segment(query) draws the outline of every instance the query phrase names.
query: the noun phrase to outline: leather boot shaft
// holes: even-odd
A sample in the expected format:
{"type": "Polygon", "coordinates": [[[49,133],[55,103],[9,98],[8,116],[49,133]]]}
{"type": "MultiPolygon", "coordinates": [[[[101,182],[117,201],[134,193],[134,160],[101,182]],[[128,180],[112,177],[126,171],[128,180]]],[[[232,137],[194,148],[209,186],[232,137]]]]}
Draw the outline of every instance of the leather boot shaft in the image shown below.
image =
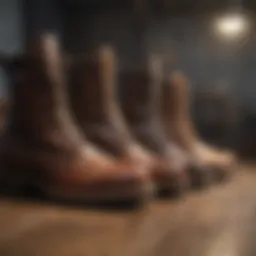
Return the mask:
{"type": "Polygon", "coordinates": [[[121,92],[122,90],[121,101],[122,109],[125,117],[129,125],[133,131],[136,137],[142,144],[155,153],[162,155],[164,155],[167,149],[167,143],[159,118],[159,99],[160,87],[158,82],[150,72],[146,72],[126,71],[121,74],[121,92]]]}
{"type": "Polygon", "coordinates": [[[185,77],[179,72],[174,72],[169,78],[168,80],[164,82],[161,98],[161,114],[165,129],[166,133],[170,139],[181,145],[182,147],[187,149],[191,149],[193,145],[196,140],[196,134],[194,130],[190,116],[190,99],[189,84],[185,77]]]}
{"type": "Polygon", "coordinates": [[[72,150],[79,145],[82,137],[74,125],[69,107],[68,100],[65,90],[66,84],[63,77],[59,75],[61,73],[62,65],[56,53],[58,46],[56,44],[54,36],[48,36],[46,40],[41,35],[27,50],[27,54],[11,60],[7,66],[7,74],[11,76],[10,81],[13,83],[10,88],[13,88],[12,99],[13,103],[9,130],[8,133],[14,134],[22,140],[40,145],[46,145],[50,148],[58,148],[64,150],[72,150]],[[45,53],[51,49],[51,53],[45,53]]]}
{"type": "Polygon", "coordinates": [[[122,156],[126,154],[129,145],[132,141],[131,137],[128,131],[119,108],[117,95],[116,60],[112,47],[103,46],[98,49],[90,56],[79,57],[73,60],[70,74],[70,88],[72,105],[77,120],[81,128],[88,138],[90,140],[116,156],[122,156]]]}

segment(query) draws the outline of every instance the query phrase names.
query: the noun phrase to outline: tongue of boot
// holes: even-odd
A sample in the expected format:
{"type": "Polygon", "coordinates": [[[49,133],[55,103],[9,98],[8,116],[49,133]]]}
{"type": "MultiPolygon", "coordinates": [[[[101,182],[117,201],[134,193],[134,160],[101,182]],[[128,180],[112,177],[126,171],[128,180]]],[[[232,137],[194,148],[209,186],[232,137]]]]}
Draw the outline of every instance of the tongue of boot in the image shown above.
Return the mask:
{"type": "Polygon", "coordinates": [[[9,67],[8,73],[12,76],[14,104],[12,110],[12,118],[10,124],[10,132],[13,133],[21,139],[35,143],[39,145],[45,145],[61,149],[65,149],[77,148],[82,139],[80,134],[77,130],[73,123],[68,104],[65,92],[65,82],[62,76],[62,62],[59,50],[58,42],[54,35],[48,34],[44,34],[39,37],[28,46],[26,54],[13,61],[9,67]]]}
{"type": "Polygon", "coordinates": [[[131,137],[127,129],[118,105],[116,91],[117,93],[116,82],[116,59],[112,47],[102,46],[90,56],[77,58],[73,61],[70,78],[71,82],[71,86],[72,104],[76,118],[87,138],[111,153],[117,156],[126,154],[126,151],[132,141],[131,137]]]}

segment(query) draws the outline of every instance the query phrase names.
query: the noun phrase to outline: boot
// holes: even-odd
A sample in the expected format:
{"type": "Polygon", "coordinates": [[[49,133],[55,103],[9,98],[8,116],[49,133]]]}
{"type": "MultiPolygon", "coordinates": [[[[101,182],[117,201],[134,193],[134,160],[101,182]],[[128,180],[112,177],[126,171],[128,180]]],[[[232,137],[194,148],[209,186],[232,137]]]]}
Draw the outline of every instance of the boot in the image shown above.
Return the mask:
{"type": "Polygon", "coordinates": [[[175,147],[177,152],[181,155],[186,162],[189,167],[188,167],[191,185],[194,189],[199,189],[209,186],[213,181],[213,171],[211,166],[204,164],[201,158],[197,159],[192,158],[190,152],[187,147],[190,142],[185,140],[186,136],[184,137],[181,135],[188,133],[189,135],[189,130],[187,126],[191,124],[180,121],[181,112],[179,106],[184,106],[183,102],[181,102],[179,97],[173,93],[173,91],[169,81],[164,81],[162,88],[161,95],[161,119],[169,142],[175,147]],[[173,128],[176,127],[176,122],[180,122],[180,127],[177,131],[173,128]],[[183,133],[178,130],[182,129],[183,133]]]}
{"type": "Polygon", "coordinates": [[[175,72],[164,86],[164,90],[162,96],[162,110],[164,114],[165,126],[169,135],[169,138],[177,143],[190,157],[191,164],[199,173],[205,170],[212,173],[213,179],[218,180],[222,180],[230,175],[231,168],[234,164],[234,156],[229,153],[219,151],[208,146],[199,140],[191,120],[189,113],[189,89],[188,82],[181,72],[175,72]]]}
{"type": "Polygon", "coordinates": [[[149,74],[149,72],[129,71],[124,71],[121,76],[121,107],[129,127],[135,137],[150,154],[154,156],[155,167],[153,171],[153,175],[160,192],[182,194],[188,187],[188,177],[185,168],[181,162],[177,160],[172,152],[172,150],[168,144],[158,118],[158,104],[159,97],[158,93],[159,83],[154,81],[154,77],[149,74]]]}
{"type": "Polygon", "coordinates": [[[11,122],[1,141],[0,150],[1,168],[0,179],[2,185],[6,184],[13,187],[35,186],[53,198],[80,200],[91,202],[119,201],[128,200],[139,201],[148,195],[148,187],[150,183],[147,173],[128,164],[124,164],[105,154],[88,142],[78,129],[72,118],[66,96],[64,75],[57,39],[52,35],[45,34],[39,37],[28,49],[27,54],[17,61],[18,65],[9,65],[8,73],[13,75],[14,89],[14,103],[11,122]]]}
{"type": "Polygon", "coordinates": [[[82,131],[89,140],[97,146],[120,161],[124,163],[134,164],[138,168],[143,169],[150,175],[153,164],[152,158],[132,137],[119,110],[116,94],[116,60],[114,52],[112,48],[107,46],[102,46],[90,56],[75,58],[69,61],[70,89],[72,108],[77,122],[82,131]]]}

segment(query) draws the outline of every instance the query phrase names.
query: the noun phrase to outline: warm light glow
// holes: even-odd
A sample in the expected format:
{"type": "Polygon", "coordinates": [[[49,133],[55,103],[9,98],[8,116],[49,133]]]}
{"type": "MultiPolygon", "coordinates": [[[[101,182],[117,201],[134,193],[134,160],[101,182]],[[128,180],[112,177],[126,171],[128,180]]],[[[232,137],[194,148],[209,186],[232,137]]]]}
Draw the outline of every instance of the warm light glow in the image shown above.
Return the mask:
{"type": "Polygon", "coordinates": [[[235,14],[231,15],[228,15],[224,17],[217,19],[215,24],[215,28],[218,34],[219,34],[224,37],[231,38],[242,37],[248,32],[249,28],[249,22],[247,18],[246,20],[246,17],[240,14],[235,14]]]}

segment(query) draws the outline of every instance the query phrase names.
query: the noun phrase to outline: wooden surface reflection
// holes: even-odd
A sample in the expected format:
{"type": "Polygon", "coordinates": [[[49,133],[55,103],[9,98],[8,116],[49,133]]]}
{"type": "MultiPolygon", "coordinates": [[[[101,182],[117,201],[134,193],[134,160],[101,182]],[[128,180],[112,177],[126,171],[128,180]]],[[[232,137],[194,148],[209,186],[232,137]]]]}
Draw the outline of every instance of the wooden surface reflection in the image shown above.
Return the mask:
{"type": "Polygon", "coordinates": [[[73,208],[5,199],[0,199],[0,256],[59,256],[141,256],[167,256],[171,255],[178,256],[256,256],[256,246],[254,239],[256,232],[256,175],[251,168],[241,167],[245,169],[228,184],[213,187],[206,191],[192,193],[182,200],[172,201],[156,201],[143,211],[139,212],[128,212],[96,211],[80,208],[73,208]]]}

